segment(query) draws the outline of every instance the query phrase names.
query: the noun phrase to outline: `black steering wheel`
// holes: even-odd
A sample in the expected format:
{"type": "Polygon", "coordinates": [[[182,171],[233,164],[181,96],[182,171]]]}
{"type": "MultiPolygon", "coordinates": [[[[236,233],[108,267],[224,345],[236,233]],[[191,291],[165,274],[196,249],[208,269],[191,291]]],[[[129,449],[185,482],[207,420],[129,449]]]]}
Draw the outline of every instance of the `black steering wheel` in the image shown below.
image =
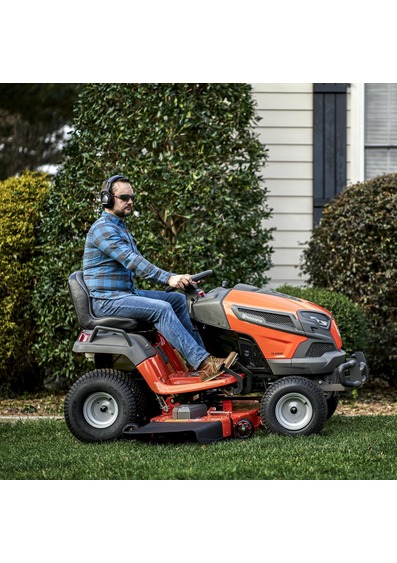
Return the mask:
{"type": "MultiPolygon", "coordinates": [[[[207,270],[193,275],[192,274],[191,278],[193,282],[199,281],[213,274],[213,270],[207,270]]],[[[168,286],[165,290],[166,292],[175,291],[180,288],[175,288],[168,286]]],[[[192,285],[187,285],[183,291],[188,292],[189,292],[189,288],[190,290],[195,287],[192,285]]]]}

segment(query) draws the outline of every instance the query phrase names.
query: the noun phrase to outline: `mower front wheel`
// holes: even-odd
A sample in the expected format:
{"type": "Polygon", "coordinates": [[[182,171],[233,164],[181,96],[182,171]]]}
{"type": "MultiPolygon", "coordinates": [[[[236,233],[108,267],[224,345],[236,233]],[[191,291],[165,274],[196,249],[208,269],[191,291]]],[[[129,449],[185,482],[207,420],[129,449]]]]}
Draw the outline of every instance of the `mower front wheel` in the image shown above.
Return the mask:
{"type": "Polygon", "coordinates": [[[262,423],[270,433],[285,435],[308,435],[320,432],[326,422],[328,410],[327,403],[323,393],[315,383],[303,377],[293,376],[283,378],[272,384],[262,397],[260,411],[262,423]]]}
{"type": "Polygon", "coordinates": [[[326,399],[327,405],[327,419],[331,418],[335,412],[339,403],[339,394],[338,392],[334,392],[326,399]]]}
{"type": "Polygon", "coordinates": [[[77,439],[83,442],[100,442],[113,440],[121,437],[123,429],[128,422],[137,422],[144,414],[145,407],[143,393],[137,382],[132,380],[125,372],[109,369],[97,369],[82,376],[72,387],[66,397],[64,407],[65,420],[70,431],[77,439]]]}

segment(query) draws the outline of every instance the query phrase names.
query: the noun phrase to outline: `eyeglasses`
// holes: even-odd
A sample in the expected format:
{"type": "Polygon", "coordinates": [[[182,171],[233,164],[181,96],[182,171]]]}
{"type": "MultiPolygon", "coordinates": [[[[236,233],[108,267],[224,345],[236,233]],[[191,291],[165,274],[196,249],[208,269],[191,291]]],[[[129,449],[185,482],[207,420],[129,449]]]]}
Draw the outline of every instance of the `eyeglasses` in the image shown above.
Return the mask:
{"type": "Polygon", "coordinates": [[[114,197],[121,200],[125,202],[129,202],[131,200],[132,203],[136,194],[122,194],[120,195],[114,195],[114,197]]]}

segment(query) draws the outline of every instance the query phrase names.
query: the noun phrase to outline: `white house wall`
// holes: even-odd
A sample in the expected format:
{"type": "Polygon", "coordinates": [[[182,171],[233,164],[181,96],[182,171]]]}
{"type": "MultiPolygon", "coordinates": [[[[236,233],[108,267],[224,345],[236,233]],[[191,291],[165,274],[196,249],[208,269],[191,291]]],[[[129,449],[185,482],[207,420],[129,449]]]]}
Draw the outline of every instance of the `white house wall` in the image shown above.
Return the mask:
{"type": "Polygon", "coordinates": [[[313,223],[313,83],[264,83],[253,85],[253,93],[257,103],[258,112],[261,118],[258,129],[259,137],[269,150],[267,164],[263,170],[262,174],[269,192],[268,203],[273,210],[273,218],[265,224],[276,229],[272,244],[274,251],[272,258],[273,265],[268,275],[272,278],[269,286],[274,288],[286,283],[294,285],[304,285],[306,279],[300,275],[299,264],[302,251],[311,235],[313,223]]]}

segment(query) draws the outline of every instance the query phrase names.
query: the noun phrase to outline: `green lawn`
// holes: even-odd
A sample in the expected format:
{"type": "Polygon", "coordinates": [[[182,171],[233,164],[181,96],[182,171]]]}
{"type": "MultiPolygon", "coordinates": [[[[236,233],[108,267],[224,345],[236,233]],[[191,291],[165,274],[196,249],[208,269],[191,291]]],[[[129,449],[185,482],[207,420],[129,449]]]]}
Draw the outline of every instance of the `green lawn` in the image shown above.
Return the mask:
{"type": "Polygon", "coordinates": [[[329,420],[321,434],[316,436],[293,438],[269,435],[262,430],[246,441],[228,440],[204,446],[196,443],[152,443],[133,441],[123,441],[101,444],[81,444],[70,434],[63,420],[45,420],[0,424],[0,440],[1,446],[0,479],[61,480],[116,479],[151,480],[224,480],[312,480],[321,479],[378,480],[395,479],[397,475],[397,416],[369,416],[349,417],[338,415],[329,420]]]}

